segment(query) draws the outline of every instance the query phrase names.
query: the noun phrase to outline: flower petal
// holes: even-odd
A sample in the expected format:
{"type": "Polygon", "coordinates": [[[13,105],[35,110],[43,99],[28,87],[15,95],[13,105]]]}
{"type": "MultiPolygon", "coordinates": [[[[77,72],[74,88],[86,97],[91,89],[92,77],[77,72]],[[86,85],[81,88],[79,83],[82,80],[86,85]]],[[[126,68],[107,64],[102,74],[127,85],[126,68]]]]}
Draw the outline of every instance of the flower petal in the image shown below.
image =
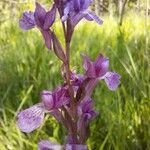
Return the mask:
{"type": "Polygon", "coordinates": [[[82,10],[86,10],[90,5],[92,2],[92,0],[80,0],[81,2],[81,8],[82,10]]]}
{"type": "Polygon", "coordinates": [[[52,94],[52,92],[50,91],[43,91],[41,95],[43,104],[44,104],[45,109],[50,110],[54,107],[54,100],[52,94]]]}
{"type": "Polygon", "coordinates": [[[77,75],[75,70],[74,69],[71,73],[71,79],[74,86],[80,86],[84,80],[85,79],[84,75],[78,74],[77,75]]]}
{"type": "Polygon", "coordinates": [[[93,107],[94,101],[89,97],[86,99],[81,101],[78,107],[77,113],[78,111],[79,121],[81,122],[84,121],[82,122],[86,122],[94,118],[98,115],[98,112],[93,109],[93,107]]]}
{"type": "Polygon", "coordinates": [[[27,109],[20,112],[17,116],[17,125],[22,132],[30,133],[31,132],[40,126],[44,118],[44,108],[43,110],[42,105],[41,103],[37,105],[35,105],[27,109]]]}
{"type": "Polygon", "coordinates": [[[56,5],[54,4],[51,10],[46,13],[44,25],[43,29],[46,30],[47,30],[51,27],[55,20],[56,16],[56,5]]]}
{"type": "Polygon", "coordinates": [[[63,147],[61,145],[54,143],[51,142],[47,140],[43,140],[39,142],[38,145],[38,150],[63,150],[63,147]]]}
{"type": "Polygon", "coordinates": [[[80,20],[84,18],[87,14],[87,11],[81,11],[77,13],[72,13],[71,17],[70,18],[72,27],[74,27],[78,24],[80,20]]]}
{"type": "Polygon", "coordinates": [[[52,38],[51,31],[47,31],[41,30],[41,32],[43,36],[45,43],[46,47],[49,49],[51,49],[51,44],[52,38]]]}
{"type": "Polygon", "coordinates": [[[81,107],[83,112],[87,112],[93,108],[93,100],[90,98],[87,99],[82,101],[81,102],[79,107],[81,107]]]}
{"type": "Polygon", "coordinates": [[[21,19],[19,21],[19,25],[21,29],[26,30],[33,29],[31,28],[35,27],[34,17],[34,13],[32,12],[24,12],[21,19]]]}
{"type": "Polygon", "coordinates": [[[34,15],[36,24],[38,26],[41,28],[43,28],[44,23],[46,14],[46,10],[38,3],[36,1],[36,7],[34,15]]]}
{"type": "Polygon", "coordinates": [[[80,55],[82,56],[84,62],[83,66],[86,72],[86,75],[91,78],[95,78],[96,74],[95,75],[95,70],[93,62],[89,59],[89,57],[84,54],[80,55]]]}
{"type": "Polygon", "coordinates": [[[55,101],[55,108],[59,108],[63,106],[68,104],[70,100],[70,98],[68,90],[68,86],[63,86],[56,88],[53,92],[53,97],[55,101]]]}
{"type": "Polygon", "coordinates": [[[115,72],[107,72],[105,76],[104,75],[104,79],[109,89],[113,91],[117,89],[117,88],[120,83],[120,77],[121,79],[120,75],[115,72]]]}
{"type": "Polygon", "coordinates": [[[96,77],[100,77],[104,76],[107,72],[109,67],[109,59],[104,57],[101,53],[97,58],[95,62],[94,63],[95,67],[96,77]]]}
{"type": "Polygon", "coordinates": [[[50,111],[50,115],[51,115],[59,122],[61,122],[61,117],[62,119],[61,113],[58,109],[54,109],[50,111]]]}
{"type": "Polygon", "coordinates": [[[72,2],[73,1],[68,1],[70,2],[67,2],[64,8],[64,10],[62,18],[61,17],[62,22],[65,22],[68,18],[69,13],[71,8],[72,2]]]}
{"type": "Polygon", "coordinates": [[[90,20],[88,21],[93,21],[93,20],[99,24],[101,24],[99,25],[103,24],[103,21],[93,12],[88,11],[87,16],[86,14],[85,19],[90,20]]]}

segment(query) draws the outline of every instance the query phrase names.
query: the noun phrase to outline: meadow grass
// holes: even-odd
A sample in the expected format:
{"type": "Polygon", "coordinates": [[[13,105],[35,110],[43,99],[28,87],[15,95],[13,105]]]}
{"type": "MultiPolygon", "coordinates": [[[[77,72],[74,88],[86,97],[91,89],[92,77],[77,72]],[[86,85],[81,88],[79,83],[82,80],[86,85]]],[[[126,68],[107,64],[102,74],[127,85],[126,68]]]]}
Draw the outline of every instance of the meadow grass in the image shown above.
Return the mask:
{"type": "MultiPolygon", "coordinates": [[[[99,83],[92,96],[96,103],[95,108],[100,111],[100,115],[91,123],[91,135],[88,141],[89,148],[92,150],[150,150],[150,67],[150,21],[143,17],[130,15],[131,16],[126,17],[122,27],[118,27],[115,18],[104,17],[104,22],[103,26],[99,26],[92,23],[80,23],[75,32],[71,46],[71,54],[72,58],[71,63],[71,67],[76,69],[79,74],[83,72],[82,60],[79,53],[85,53],[91,56],[94,60],[98,54],[102,53],[110,58],[110,70],[114,70],[121,75],[121,84],[116,92],[109,91],[104,82],[99,83]]],[[[0,150],[26,150],[37,149],[37,144],[40,139],[48,139],[62,143],[64,142],[66,132],[61,125],[56,122],[54,118],[46,116],[44,124],[37,130],[30,134],[21,133],[16,126],[16,113],[21,110],[26,108],[40,101],[40,92],[45,89],[51,90],[62,83],[63,80],[60,74],[60,68],[61,64],[53,53],[45,48],[42,38],[39,32],[35,29],[31,31],[25,32],[19,29],[16,22],[13,23],[7,22],[1,25],[0,44],[0,112],[0,150]]],[[[61,33],[60,25],[56,24],[54,29],[61,40],[63,41],[63,37],[61,33]]]]}

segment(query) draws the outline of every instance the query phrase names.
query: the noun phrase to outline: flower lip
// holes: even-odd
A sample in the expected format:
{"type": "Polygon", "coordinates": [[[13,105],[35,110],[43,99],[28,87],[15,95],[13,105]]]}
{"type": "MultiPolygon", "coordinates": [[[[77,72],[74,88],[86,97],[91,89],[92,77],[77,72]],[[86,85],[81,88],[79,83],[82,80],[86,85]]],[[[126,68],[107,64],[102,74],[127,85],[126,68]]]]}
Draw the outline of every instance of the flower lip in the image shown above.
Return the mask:
{"type": "Polygon", "coordinates": [[[115,72],[107,72],[104,77],[104,79],[106,83],[106,84],[111,91],[115,91],[119,85],[120,83],[121,76],[117,73],[115,72]]]}
{"type": "Polygon", "coordinates": [[[33,106],[18,113],[17,118],[17,125],[18,127],[22,132],[29,133],[38,128],[42,123],[44,119],[45,110],[44,109],[42,103],[40,103],[38,104],[33,106]]]}

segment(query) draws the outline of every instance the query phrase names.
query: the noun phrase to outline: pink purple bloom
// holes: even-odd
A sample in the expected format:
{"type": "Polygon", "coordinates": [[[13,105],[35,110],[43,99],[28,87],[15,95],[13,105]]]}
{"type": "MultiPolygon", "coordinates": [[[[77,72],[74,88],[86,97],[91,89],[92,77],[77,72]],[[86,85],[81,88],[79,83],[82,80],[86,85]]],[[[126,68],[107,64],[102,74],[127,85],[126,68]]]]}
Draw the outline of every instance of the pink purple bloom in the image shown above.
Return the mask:
{"type": "Polygon", "coordinates": [[[52,26],[55,20],[56,14],[56,8],[55,3],[53,6],[51,10],[47,12],[46,11],[39,3],[36,3],[36,7],[35,12],[24,12],[22,16],[22,17],[19,22],[20,26],[23,30],[28,30],[34,28],[36,26],[41,32],[45,41],[45,43],[48,49],[51,49],[51,32],[49,28],[52,26]]]}
{"type": "Polygon", "coordinates": [[[21,19],[20,20],[19,24],[22,29],[24,30],[28,30],[34,28],[35,26],[34,13],[30,11],[28,12],[24,12],[21,19]]]}
{"type": "Polygon", "coordinates": [[[44,117],[45,112],[50,112],[48,113],[52,115],[59,121],[61,121],[61,114],[59,110],[62,106],[67,105],[69,102],[70,98],[68,94],[67,87],[62,87],[58,87],[58,88],[52,92],[50,91],[43,91],[41,95],[42,101],[42,102],[33,106],[18,113],[17,118],[17,124],[21,131],[28,133],[32,132],[34,130],[40,126],[42,124],[44,117]]]}
{"type": "Polygon", "coordinates": [[[87,139],[89,135],[89,122],[93,119],[98,115],[98,112],[94,110],[93,106],[94,102],[89,96],[87,99],[82,100],[78,106],[78,109],[77,110],[79,118],[77,123],[79,136],[80,138],[81,143],[84,143],[87,139]]]}
{"type": "Polygon", "coordinates": [[[75,27],[75,26],[80,20],[84,18],[90,21],[94,21],[93,20],[97,22],[98,24],[102,24],[104,22],[97,16],[96,16],[94,12],[89,12],[91,11],[87,10],[90,5],[92,2],[92,0],[67,0],[66,2],[65,0],[64,9],[64,14],[62,18],[62,21],[66,21],[68,19],[70,20],[73,27],[75,27]]]}
{"type": "Polygon", "coordinates": [[[53,92],[49,91],[43,91],[41,95],[43,104],[44,104],[44,106],[47,110],[56,109],[62,106],[63,105],[64,105],[68,104],[70,97],[69,98],[68,87],[66,86],[63,86],[56,88],[53,92]]]}
{"type": "Polygon", "coordinates": [[[91,61],[89,57],[85,55],[82,55],[84,63],[85,74],[88,78],[95,79],[104,79],[107,85],[110,90],[116,90],[116,89],[120,83],[120,75],[115,72],[111,72],[107,70],[109,70],[109,59],[104,57],[101,53],[97,58],[95,62],[91,61]]]}
{"type": "Polygon", "coordinates": [[[81,101],[78,107],[78,117],[79,115],[78,127],[79,129],[82,128],[83,123],[85,127],[86,123],[87,125],[89,121],[94,118],[98,115],[98,112],[93,109],[93,107],[94,101],[90,98],[88,98],[86,99],[82,101],[81,101]]]}

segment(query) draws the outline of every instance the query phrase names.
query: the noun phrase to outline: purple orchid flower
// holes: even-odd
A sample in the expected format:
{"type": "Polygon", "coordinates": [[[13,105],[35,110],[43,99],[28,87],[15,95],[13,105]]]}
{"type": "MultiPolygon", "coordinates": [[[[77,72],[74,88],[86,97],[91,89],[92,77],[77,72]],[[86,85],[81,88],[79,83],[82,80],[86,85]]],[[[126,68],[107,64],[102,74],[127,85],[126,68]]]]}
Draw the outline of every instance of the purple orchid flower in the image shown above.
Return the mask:
{"type": "Polygon", "coordinates": [[[89,21],[93,21],[93,20],[97,22],[98,24],[102,24],[103,22],[95,13],[88,10],[87,10],[90,5],[92,2],[92,0],[67,0],[66,2],[65,0],[64,9],[64,15],[62,16],[62,20],[63,22],[67,20],[68,19],[70,19],[72,26],[75,27],[80,20],[84,18],[88,20],[89,21]]]}
{"type": "Polygon", "coordinates": [[[97,58],[95,62],[93,62],[90,60],[88,56],[84,55],[82,55],[84,62],[84,68],[86,72],[85,74],[88,78],[95,79],[104,79],[109,89],[113,91],[117,89],[117,88],[120,83],[120,77],[121,79],[120,75],[115,72],[112,72],[108,71],[109,67],[109,59],[104,57],[101,53],[97,58]]]}
{"type": "Polygon", "coordinates": [[[55,109],[59,108],[63,105],[64,105],[68,104],[70,97],[68,92],[68,88],[67,86],[64,86],[56,88],[53,92],[47,91],[42,92],[42,100],[44,104],[44,107],[48,110],[54,109],[55,107],[55,109]]]}
{"type": "Polygon", "coordinates": [[[94,101],[90,98],[88,98],[80,102],[79,107],[78,105],[78,110],[77,110],[79,118],[78,125],[78,129],[81,129],[84,123],[84,126],[89,123],[90,120],[96,117],[99,113],[93,109],[93,107],[94,101]]]}
{"type": "MultiPolygon", "coordinates": [[[[71,75],[70,79],[71,77],[71,82],[73,86],[78,86],[79,87],[81,85],[85,78],[85,76],[81,74],[77,74],[76,71],[77,70],[74,70],[70,72],[70,77],[71,75]]],[[[65,74],[63,75],[64,79],[66,79],[66,75],[65,74]]]]}
{"type": "Polygon", "coordinates": [[[99,113],[93,109],[93,107],[94,101],[89,97],[86,99],[82,100],[78,106],[77,110],[78,116],[79,118],[77,123],[79,136],[80,137],[79,141],[80,139],[81,143],[85,143],[85,142],[87,139],[90,133],[89,128],[89,121],[96,117],[99,113]]]}
{"type": "Polygon", "coordinates": [[[17,116],[17,124],[21,131],[28,133],[32,132],[34,130],[39,127],[42,123],[44,119],[45,112],[47,112],[52,115],[60,122],[61,122],[61,114],[59,110],[59,108],[63,106],[68,104],[70,100],[68,93],[67,87],[61,86],[63,87],[59,87],[55,90],[53,92],[49,91],[43,91],[41,95],[42,101],[42,102],[31,107],[27,109],[20,112],[17,116]]]}
{"type": "Polygon", "coordinates": [[[71,77],[72,83],[74,86],[78,86],[79,87],[81,85],[85,78],[83,75],[79,74],[77,74],[75,70],[71,72],[71,77]]]}
{"type": "Polygon", "coordinates": [[[34,28],[36,26],[41,32],[45,41],[45,43],[48,49],[51,49],[51,32],[49,28],[52,26],[55,20],[56,16],[56,8],[55,3],[53,6],[51,10],[47,12],[46,11],[40,4],[36,2],[36,7],[35,12],[24,12],[22,17],[19,22],[20,28],[22,28],[24,30],[28,30],[34,28]]]}

